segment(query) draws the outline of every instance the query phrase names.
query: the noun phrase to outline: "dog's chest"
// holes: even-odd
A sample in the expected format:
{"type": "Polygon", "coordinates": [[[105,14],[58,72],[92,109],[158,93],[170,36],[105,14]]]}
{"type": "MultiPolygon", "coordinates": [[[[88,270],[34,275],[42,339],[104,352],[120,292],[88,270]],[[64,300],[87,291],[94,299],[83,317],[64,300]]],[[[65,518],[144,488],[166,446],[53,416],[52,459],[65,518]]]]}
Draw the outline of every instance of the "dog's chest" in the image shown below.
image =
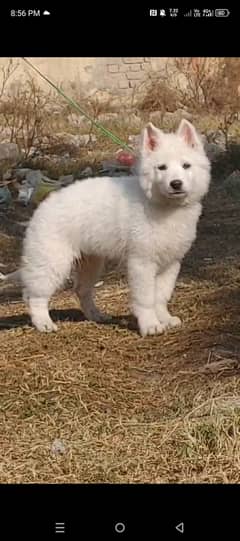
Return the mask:
{"type": "Polygon", "coordinates": [[[198,217],[195,213],[188,213],[180,212],[173,216],[166,216],[161,219],[151,221],[149,225],[149,247],[151,252],[151,256],[156,260],[159,266],[164,267],[176,260],[181,260],[190,248],[196,236],[196,229],[198,217]]]}

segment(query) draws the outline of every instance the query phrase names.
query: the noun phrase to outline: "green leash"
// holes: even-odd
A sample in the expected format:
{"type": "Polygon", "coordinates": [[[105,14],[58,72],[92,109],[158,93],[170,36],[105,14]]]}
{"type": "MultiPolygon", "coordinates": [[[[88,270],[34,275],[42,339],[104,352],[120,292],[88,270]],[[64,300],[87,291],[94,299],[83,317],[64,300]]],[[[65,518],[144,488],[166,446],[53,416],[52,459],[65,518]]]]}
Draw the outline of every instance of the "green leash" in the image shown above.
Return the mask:
{"type": "Polygon", "coordinates": [[[109,137],[113,142],[132,153],[134,155],[135,153],[132,148],[125,143],[118,137],[100,123],[91,118],[91,116],[82,109],[76,101],[69,97],[59,88],[47,77],[37,68],[28,60],[24,57],[21,58],[35,71],[51,86],[74,108],[84,116],[97,128],[107,137],[109,137]]]}

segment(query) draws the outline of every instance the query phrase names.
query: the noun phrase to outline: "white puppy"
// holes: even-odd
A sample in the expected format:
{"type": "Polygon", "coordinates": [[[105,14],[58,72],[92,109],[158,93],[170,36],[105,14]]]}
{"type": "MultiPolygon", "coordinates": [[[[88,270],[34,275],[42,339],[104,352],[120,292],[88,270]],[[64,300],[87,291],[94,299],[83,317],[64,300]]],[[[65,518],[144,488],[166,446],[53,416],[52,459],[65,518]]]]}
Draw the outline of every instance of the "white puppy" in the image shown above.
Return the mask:
{"type": "Polygon", "coordinates": [[[137,318],[139,329],[142,336],[158,334],[170,327],[181,324],[179,318],[170,314],[167,305],[171,297],[180,268],[181,262],[196,237],[196,229],[201,210],[201,200],[208,190],[210,179],[210,164],[205,154],[201,140],[194,127],[183,119],[176,133],[165,134],[150,124],[143,130],[138,173],[135,177],[91,178],[77,182],[50,195],[36,210],[27,229],[24,242],[21,269],[11,277],[21,278],[24,299],[28,305],[32,322],[39,331],[56,331],[58,326],[50,319],[48,305],[51,297],[69,275],[75,262],[75,289],[80,300],[82,309],[87,319],[101,322],[106,317],[97,310],[93,298],[93,287],[98,278],[105,259],[120,259],[126,261],[130,292],[132,312],[137,318]]]}

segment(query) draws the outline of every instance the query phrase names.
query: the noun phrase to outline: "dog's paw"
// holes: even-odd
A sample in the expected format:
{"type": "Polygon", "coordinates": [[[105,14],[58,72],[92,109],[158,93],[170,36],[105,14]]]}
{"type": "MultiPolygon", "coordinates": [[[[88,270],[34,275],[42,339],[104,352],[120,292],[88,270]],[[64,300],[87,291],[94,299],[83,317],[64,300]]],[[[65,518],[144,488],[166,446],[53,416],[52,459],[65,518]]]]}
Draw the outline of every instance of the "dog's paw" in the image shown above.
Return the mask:
{"type": "Polygon", "coordinates": [[[169,315],[169,317],[164,319],[162,318],[160,318],[158,319],[161,325],[162,325],[163,331],[169,330],[170,328],[179,327],[181,324],[182,323],[180,318],[176,316],[173,316],[169,315]]]}
{"type": "Polygon", "coordinates": [[[167,323],[168,328],[178,327],[181,326],[182,322],[181,319],[177,316],[170,316],[170,317],[167,323]]]}
{"type": "Polygon", "coordinates": [[[33,324],[39,332],[43,332],[48,333],[53,332],[57,332],[58,328],[56,324],[49,318],[49,320],[33,320],[33,324]]]}
{"type": "Polygon", "coordinates": [[[163,311],[162,307],[156,307],[156,313],[158,320],[162,325],[165,331],[166,330],[175,327],[177,327],[181,325],[181,321],[179,317],[175,316],[172,316],[165,308],[163,311]]]}
{"type": "Polygon", "coordinates": [[[139,330],[142,337],[144,337],[148,335],[155,335],[160,334],[164,331],[164,326],[160,323],[156,316],[146,317],[139,317],[138,320],[139,330]]]}

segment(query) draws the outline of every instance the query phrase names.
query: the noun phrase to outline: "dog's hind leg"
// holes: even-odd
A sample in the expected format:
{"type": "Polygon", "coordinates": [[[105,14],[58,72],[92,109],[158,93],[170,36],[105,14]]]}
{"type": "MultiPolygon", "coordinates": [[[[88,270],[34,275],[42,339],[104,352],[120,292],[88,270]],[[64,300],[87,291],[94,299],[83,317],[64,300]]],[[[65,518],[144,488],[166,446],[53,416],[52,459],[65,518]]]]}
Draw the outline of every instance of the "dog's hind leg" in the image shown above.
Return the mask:
{"type": "MultiPolygon", "coordinates": [[[[65,280],[70,274],[72,263],[72,252],[68,247],[60,243],[58,244],[55,242],[45,254],[42,246],[37,254],[32,255],[29,248],[26,256],[23,261],[23,265],[21,269],[21,274],[23,286],[23,298],[28,307],[33,325],[41,332],[48,332],[57,331],[57,325],[51,319],[48,306],[51,298],[58,289],[63,285],[65,280]],[[27,255],[30,251],[31,258],[27,255]]],[[[32,246],[36,251],[36,246],[32,246]]]]}
{"type": "Polygon", "coordinates": [[[104,261],[102,258],[95,256],[90,256],[86,257],[84,255],[76,266],[73,274],[74,284],[74,289],[80,301],[81,307],[84,314],[87,319],[93,321],[98,322],[102,322],[110,320],[110,316],[103,314],[98,310],[94,302],[93,293],[94,289],[93,288],[99,277],[104,265],[104,261]]]}

